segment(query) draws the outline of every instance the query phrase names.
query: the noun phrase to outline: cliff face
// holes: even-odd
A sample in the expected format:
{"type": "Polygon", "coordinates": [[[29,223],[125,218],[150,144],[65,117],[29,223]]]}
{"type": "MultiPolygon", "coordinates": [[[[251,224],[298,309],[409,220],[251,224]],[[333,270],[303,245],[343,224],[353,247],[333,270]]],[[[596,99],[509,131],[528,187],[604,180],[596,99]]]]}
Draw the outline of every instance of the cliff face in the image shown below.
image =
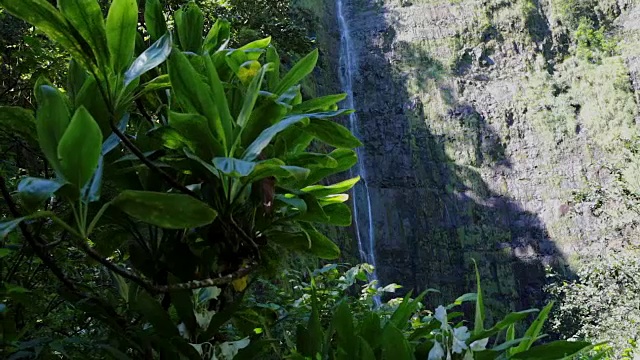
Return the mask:
{"type": "MultiPolygon", "coordinates": [[[[513,308],[538,305],[545,281],[545,264],[567,272],[576,262],[634,241],[639,235],[634,213],[606,194],[631,187],[639,174],[628,149],[637,132],[638,94],[640,87],[638,37],[640,26],[640,7],[631,1],[599,1],[594,16],[622,41],[612,56],[607,55],[595,60],[578,54],[569,40],[573,30],[559,16],[562,1],[516,0],[344,0],[358,65],[354,77],[354,95],[364,146],[364,158],[372,204],[378,274],[383,283],[396,282],[413,289],[438,288],[443,294],[432,302],[452,301],[456,296],[473,289],[472,259],[477,260],[488,297],[513,308]]],[[[325,56],[337,59],[337,47],[325,48],[325,56]]],[[[335,28],[324,35],[336,35],[335,28]]],[[[334,60],[326,63],[336,69],[334,60]]]]}

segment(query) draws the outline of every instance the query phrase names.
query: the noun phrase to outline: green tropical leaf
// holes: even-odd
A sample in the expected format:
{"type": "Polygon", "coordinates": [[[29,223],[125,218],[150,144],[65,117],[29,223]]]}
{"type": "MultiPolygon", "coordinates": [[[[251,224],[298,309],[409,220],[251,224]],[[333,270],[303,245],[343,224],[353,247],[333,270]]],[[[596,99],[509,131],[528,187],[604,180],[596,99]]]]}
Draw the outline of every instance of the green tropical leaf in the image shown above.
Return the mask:
{"type": "Polygon", "coordinates": [[[295,124],[306,120],[312,118],[318,119],[332,117],[341,115],[347,112],[347,110],[339,110],[341,111],[331,112],[295,115],[284,118],[284,119],[276,124],[271,126],[263,131],[252,143],[245,151],[242,158],[247,161],[251,161],[257,158],[265,147],[270,143],[275,136],[289,127],[295,124]]]}
{"type": "Polygon", "coordinates": [[[536,309],[530,309],[518,312],[513,312],[507,315],[490,329],[475,333],[470,337],[469,342],[472,342],[476,340],[487,338],[496,334],[504,329],[513,325],[518,322],[523,320],[527,318],[532,314],[539,311],[536,309]]]}
{"type": "Polygon", "coordinates": [[[160,65],[168,58],[171,53],[172,45],[172,38],[170,33],[166,33],[139,56],[136,59],[125,73],[125,88],[133,81],[148,71],[160,65]]]}
{"type": "Polygon", "coordinates": [[[322,97],[314,98],[297,105],[292,108],[292,113],[296,114],[301,113],[323,111],[333,111],[337,110],[337,103],[346,99],[347,94],[343,93],[343,94],[330,95],[322,97]]]}
{"type": "Polygon", "coordinates": [[[167,34],[167,27],[163,12],[163,7],[159,0],[146,0],[145,7],[145,11],[144,15],[146,28],[152,40],[152,41],[156,41],[162,37],[163,35],[167,34]]]}
{"type": "MultiPolygon", "coordinates": [[[[242,145],[247,146],[259,136],[262,131],[276,123],[280,122],[289,111],[288,107],[271,99],[260,99],[260,105],[253,110],[251,116],[242,132],[242,145]]],[[[298,135],[303,132],[292,128],[289,130],[297,130],[298,135]]]]}
{"type": "Polygon", "coordinates": [[[233,142],[233,126],[234,120],[231,114],[225,92],[224,86],[220,80],[218,72],[215,67],[210,56],[205,56],[205,65],[213,97],[218,110],[222,127],[225,135],[227,145],[233,142]]]}
{"type": "Polygon", "coordinates": [[[310,170],[305,168],[285,165],[285,163],[278,159],[271,159],[259,162],[257,162],[255,167],[249,178],[249,182],[254,182],[267,177],[275,177],[281,180],[293,178],[297,181],[302,181],[310,174],[310,170]]]}
{"type": "Polygon", "coordinates": [[[276,95],[281,95],[291,87],[297,84],[304,78],[312,72],[316,65],[318,59],[319,53],[317,49],[306,56],[293,66],[289,72],[284,76],[277,86],[273,91],[276,95]]]}
{"type": "Polygon", "coordinates": [[[107,42],[111,58],[111,64],[116,74],[122,73],[133,60],[138,20],[138,6],[136,0],[113,0],[108,13],[106,25],[106,30],[107,42]]]}
{"type": "Polygon", "coordinates": [[[323,210],[328,218],[327,223],[332,225],[341,226],[350,226],[352,222],[352,216],[350,208],[346,204],[342,203],[336,203],[323,206],[323,210]]]}
{"type": "Polygon", "coordinates": [[[485,310],[483,296],[482,292],[480,279],[480,275],[477,264],[475,260],[473,260],[475,271],[476,277],[477,295],[475,315],[474,328],[473,335],[484,331],[485,310]]]}
{"type": "Polygon", "coordinates": [[[49,217],[55,216],[55,214],[49,211],[40,211],[33,214],[26,216],[6,221],[0,222],[0,240],[5,238],[19,226],[21,222],[28,220],[40,218],[49,217]]]}
{"type": "Polygon", "coordinates": [[[79,106],[83,106],[87,109],[99,126],[104,137],[108,136],[111,132],[110,124],[111,118],[108,105],[103,96],[99,87],[101,86],[93,77],[89,77],[79,91],[76,98],[76,102],[79,106]]]}
{"type": "Polygon", "coordinates": [[[184,54],[174,50],[169,60],[169,73],[173,89],[176,97],[182,105],[186,108],[188,112],[201,114],[207,118],[209,126],[215,137],[222,145],[226,150],[226,135],[220,118],[209,86],[203,80],[184,54]]]}
{"type": "Polygon", "coordinates": [[[553,308],[554,302],[551,302],[543,308],[524,334],[524,337],[529,339],[519,344],[519,346],[511,350],[512,354],[520,353],[527,350],[531,348],[534,342],[537,341],[538,337],[540,334],[552,308],[553,308]]]}
{"type": "Polygon", "coordinates": [[[214,24],[210,30],[204,42],[204,51],[210,53],[217,51],[230,37],[230,25],[228,21],[224,20],[218,19],[214,24]]]}
{"type": "Polygon", "coordinates": [[[204,23],[204,15],[198,6],[194,2],[190,2],[174,13],[174,18],[180,44],[183,51],[187,51],[195,53],[200,53],[202,48],[204,23]]]}
{"type": "Polygon", "coordinates": [[[188,195],[126,190],[119,195],[113,200],[113,205],[117,207],[129,215],[137,219],[163,228],[176,229],[194,228],[209,224],[214,221],[218,213],[206,204],[188,195]]]}
{"type": "Polygon", "coordinates": [[[76,60],[72,59],[69,63],[68,69],[67,80],[67,92],[72,104],[77,107],[81,104],[77,101],[77,97],[79,93],[86,81],[88,76],[87,72],[76,60]]]}
{"type": "Polygon", "coordinates": [[[146,83],[141,86],[142,90],[136,94],[136,98],[137,98],[143,95],[157,90],[166,89],[170,88],[171,84],[170,79],[168,74],[163,74],[146,83]]]}
{"type": "Polygon", "coordinates": [[[572,359],[574,356],[589,350],[595,346],[590,343],[581,341],[555,341],[553,342],[534,347],[526,351],[515,354],[509,359],[543,360],[549,360],[572,359]]]}
{"type": "Polygon", "coordinates": [[[57,151],[58,145],[62,138],[70,122],[70,112],[66,100],[61,92],[50,86],[44,85],[36,88],[36,98],[38,102],[38,109],[36,115],[36,125],[40,147],[48,161],[57,173],[62,174],[62,171],[57,151]]]}
{"type": "Polygon", "coordinates": [[[206,118],[197,114],[186,114],[169,111],[169,125],[176,130],[179,134],[183,136],[190,150],[203,159],[211,159],[217,154],[224,153],[220,143],[214,137],[210,129],[206,118]]]}
{"type": "Polygon", "coordinates": [[[308,185],[315,184],[331,175],[339,173],[347,170],[354,166],[358,161],[356,152],[350,149],[336,149],[328,155],[337,161],[337,166],[333,167],[311,168],[311,172],[308,178],[303,185],[308,185]]]}
{"type": "Polygon", "coordinates": [[[88,44],[92,51],[94,57],[97,61],[98,68],[105,71],[109,63],[109,50],[107,44],[106,29],[102,11],[97,1],[93,0],[58,0],[58,6],[66,19],[88,44]]]}
{"type": "Polygon", "coordinates": [[[57,154],[60,161],[61,170],[66,180],[73,184],[78,188],[82,188],[93,175],[97,167],[102,151],[102,134],[99,127],[91,115],[84,107],[80,107],[74,115],[59,143],[57,149],[57,154]]]}
{"type": "Polygon", "coordinates": [[[410,345],[400,330],[391,324],[388,324],[381,335],[382,337],[382,359],[393,360],[410,360],[414,359],[410,345]]]}
{"type": "Polygon", "coordinates": [[[281,64],[280,57],[275,47],[271,45],[267,49],[266,57],[266,61],[272,64],[271,70],[267,75],[267,80],[268,88],[272,90],[276,89],[280,81],[280,70],[281,64]]]}
{"type": "Polygon", "coordinates": [[[303,188],[301,191],[311,194],[317,197],[322,197],[337,194],[343,193],[349,190],[354,186],[360,181],[360,176],[350,179],[331,185],[327,186],[321,185],[314,185],[303,188]]]}
{"type": "Polygon", "coordinates": [[[304,131],[312,135],[321,141],[338,148],[354,148],[362,146],[362,143],[345,127],[333,121],[321,119],[312,119],[310,123],[304,129],[304,131]]]}
{"type": "Polygon", "coordinates": [[[308,235],[311,243],[310,253],[322,259],[332,260],[339,258],[340,254],[340,250],[338,246],[332,241],[324,235],[318,231],[312,226],[308,224],[302,223],[301,225],[305,231],[308,235]]]}
{"type": "Polygon", "coordinates": [[[357,346],[356,335],[353,322],[353,316],[347,302],[343,301],[338,306],[333,316],[332,323],[339,340],[340,347],[350,349],[349,353],[355,355],[355,346],[357,346]]]}
{"type": "Polygon", "coordinates": [[[235,177],[245,177],[250,175],[256,167],[256,163],[254,162],[245,161],[233,158],[218,157],[213,159],[213,163],[216,168],[223,173],[230,176],[235,177]]]}
{"type": "Polygon", "coordinates": [[[64,185],[64,183],[56,180],[29,177],[25,177],[20,182],[17,189],[19,194],[27,203],[40,204],[44,201],[49,198],[64,185]]]}
{"type": "Polygon", "coordinates": [[[249,120],[254,107],[257,100],[262,83],[265,75],[268,69],[268,65],[264,65],[253,78],[251,82],[246,91],[243,106],[238,116],[236,121],[238,125],[241,129],[245,127],[249,120]]]}

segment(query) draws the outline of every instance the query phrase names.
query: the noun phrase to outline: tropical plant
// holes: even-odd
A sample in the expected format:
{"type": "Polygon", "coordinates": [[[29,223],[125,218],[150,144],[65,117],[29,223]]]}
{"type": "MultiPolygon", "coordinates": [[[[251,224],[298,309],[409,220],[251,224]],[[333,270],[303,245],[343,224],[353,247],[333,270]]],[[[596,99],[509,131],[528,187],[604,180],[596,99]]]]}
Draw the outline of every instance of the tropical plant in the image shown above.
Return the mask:
{"type": "MultiPolygon", "coordinates": [[[[1,107],[3,125],[38,144],[47,170],[21,178],[13,195],[4,176],[0,177],[0,189],[12,216],[0,224],[0,239],[13,238],[16,247],[27,246],[63,286],[57,290],[66,302],[93,320],[100,320],[105,330],[94,337],[94,345],[118,358],[199,358],[212,351],[223,357],[263,345],[236,325],[236,333],[224,325],[235,318],[250,276],[275,270],[282,249],[333,259],[339,256],[339,248],[313,224],[351,225],[346,192],[359,180],[355,178],[332,185],[319,185],[326,177],[349,169],[357,160],[353,149],[361,144],[346,128],[330,119],[350,113],[337,107],[344,94],[305,100],[298,83],[312,71],[319,55],[315,50],[284,73],[277,52],[267,37],[236,48],[229,48],[229,23],[218,20],[204,37],[203,12],[191,2],[173,14],[174,30],[169,32],[159,0],[146,0],[144,24],[152,45],[145,42],[139,30],[137,0],[112,0],[106,20],[96,0],[59,0],[57,9],[45,0],[0,0],[5,10],[37,27],[72,56],[64,91],[42,77],[35,85],[36,113],[17,107],[1,107]],[[72,276],[60,266],[60,252],[100,266],[96,272],[110,277],[112,288],[106,290],[85,279],[72,276]],[[314,139],[335,148],[329,153],[308,151],[314,139]],[[12,234],[19,229],[25,244],[12,234]]],[[[23,299],[6,290],[2,295],[6,319],[23,299]]],[[[7,353],[24,348],[20,337],[4,339],[7,353]]]]}
{"type": "Polygon", "coordinates": [[[296,341],[289,358],[294,359],[426,359],[434,360],[447,359],[566,359],[592,350],[595,346],[588,342],[559,340],[542,344],[536,343],[544,337],[542,330],[554,303],[549,304],[540,311],[533,309],[511,313],[489,328],[485,328],[485,306],[479,276],[476,268],[477,293],[465,294],[448,306],[440,306],[433,312],[423,311],[421,301],[431,290],[425,291],[413,300],[410,293],[403,298],[391,300],[381,307],[355,312],[346,297],[334,307],[327,309],[324,303],[319,301],[317,289],[312,286],[310,300],[312,304],[310,317],[305,325],[298,325],[296,341]],[[472,322],[465,320],[463,311],[456,311],[464,302],[475,302],[475,316],[472,322]],[[538,314],[522,335],[518,336],[516,326],[536,313],[538,314]],[[322,321],[329,314],[330,321],[322,321]],[[472,329],[466,326],[473,323],[472,329]]]}

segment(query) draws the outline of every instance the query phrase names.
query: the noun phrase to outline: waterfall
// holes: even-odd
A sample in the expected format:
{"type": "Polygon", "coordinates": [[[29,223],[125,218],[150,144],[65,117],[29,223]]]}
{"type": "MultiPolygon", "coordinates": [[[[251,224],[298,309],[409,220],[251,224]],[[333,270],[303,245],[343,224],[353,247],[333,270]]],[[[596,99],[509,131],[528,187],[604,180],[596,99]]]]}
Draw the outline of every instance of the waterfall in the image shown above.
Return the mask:
{"type": "MultiPolygon", "coordinates": [[[[377,282],[375,250],[375,236],[371,201],[367,179],[366,168],[364,162],[363,152],[360,148],[356,150],[358,157],[358,162],[355,168],[356,175],[361,177],[361,182],[352,189],[353,209],[353,216],[358,247],[362,261],[374,266],[374,270],[368,280],[377,282]],[[366,204],[366,208],[362,208],[363,202],[366,204]],[[361,220],[365,220],[365,223],[361,225],[361,220]],[[364,219],[360,218],[363,215],[364,219]]],[[[341,35],[340,62],[340,79],[343,90],[347,95],[346,104],[348,108],[355,109],[355,102],[353,94],[353,80],[355,69],[357,65],[355,52],[352,47],[352,42],[349,27],[345,15],[343,3],[346,0],[337,0],[336,4],[339,29],[341,35]]],[[[358,120],[357,111],[349,115],[349,125],[350,129],[356,136],[360,138],[358,127],[358,120]]],[[[380,301],[379,297],[374,297],[375,304],[380,306],[380,301]]]]}

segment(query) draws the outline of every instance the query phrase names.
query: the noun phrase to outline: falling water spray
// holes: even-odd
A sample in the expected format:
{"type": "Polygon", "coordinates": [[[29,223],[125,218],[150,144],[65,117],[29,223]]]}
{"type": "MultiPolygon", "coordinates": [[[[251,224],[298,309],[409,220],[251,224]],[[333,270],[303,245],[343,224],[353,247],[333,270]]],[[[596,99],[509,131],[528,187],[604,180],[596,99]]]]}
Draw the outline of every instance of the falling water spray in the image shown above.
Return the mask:
{"type": "MultiPolygon", "coordinates": [[[[354,222],[357,241],[361,259],[374,267],[374,271],[370,276],[369,281],[377,281],[375,250],[375,236],[371,201],[363,153],[362,149],[357,149],[358,161],[354,172],[361,177],[361,181],[352,191],[354,222]]],[[[353,80],[357,63],[355,52],[352,46],[352,41],[349,26],[345,17],[344,0],[337,0],[336,4],[339,29],[341,36],[340,61],[340,79],[343,91],[347,93],[346,106],[355,110],[355,102],[353,94],[353,80]]],[[[352,132],[359,138],[357,111],[349,115],[349,125],[352,132]]],[[[376,305],[380,305],[380,298],[376,296],[374,300],[376,305]]]]}

